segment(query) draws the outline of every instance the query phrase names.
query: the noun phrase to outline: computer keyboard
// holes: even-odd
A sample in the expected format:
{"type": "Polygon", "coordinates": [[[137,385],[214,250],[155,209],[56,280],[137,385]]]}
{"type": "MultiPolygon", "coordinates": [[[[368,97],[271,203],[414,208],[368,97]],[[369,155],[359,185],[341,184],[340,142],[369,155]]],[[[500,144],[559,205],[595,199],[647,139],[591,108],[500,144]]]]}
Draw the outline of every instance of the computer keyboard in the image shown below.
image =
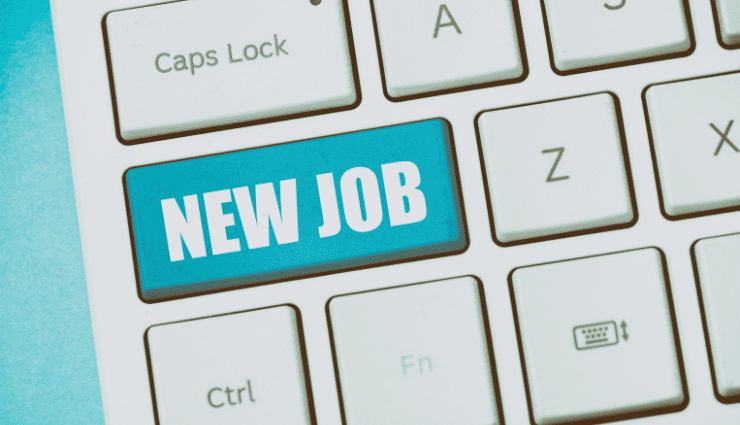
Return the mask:
{"type": "Polygon", "coordinates": [[[141,0],[51,2],[105,417],[110,424],[578,424],[628,421],[641,424],[740,424],[740,337],[737,317],[740,245],[740,137],[735,136],[740,115],[740,3],[736,0],[483,1],[297,0],[192,0],[155,5],[141,0]]]}

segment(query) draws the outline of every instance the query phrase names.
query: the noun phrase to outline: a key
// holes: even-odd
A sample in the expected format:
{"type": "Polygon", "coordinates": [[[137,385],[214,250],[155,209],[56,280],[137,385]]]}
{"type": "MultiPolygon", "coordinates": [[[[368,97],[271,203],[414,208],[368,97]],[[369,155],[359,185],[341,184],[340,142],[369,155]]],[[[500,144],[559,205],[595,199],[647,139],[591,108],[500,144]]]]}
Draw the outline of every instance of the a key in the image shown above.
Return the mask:
{"type": "Polygon", "coordinates": [[[544,0],[549,37],[551,58],[556,71],[563,73],[582,72],[598,67],[618,66],[622,62],[648,60],[671,55],[688,54],[692,47],[692,41],[683,0],[595,0],[591,1],[573,0],[544,0]]]}
{"type": "Polygon", "coordinates": [[[492,214],[494,239],[502,245],[518,243],[618,226],[629,226],[635,219],[629,176],[625,166],[626,153],[617,121],[616,106],[612,95],[604,93],[594,95],[485,112],[477,119],[480,141],[481,153],[484,159],[487,188],[492,214]]]}
{"type": "Polygon", "coordinates": [[[382,64],[386,94],[394,100],[402,100],[413,96],[426,95],[474,86],[497,84],[518,79],[524,76],[525,67],[517,34],[515,13],[510,0],[448,0],[444,4],[422,0],[373,0],[374,14],[382,64]]]}
{"type": "Polygon", "coordinates": [[[277,281],[366,266],[461,252],[467,248],[467,238],[455,168],[450,125],[442,120],[424,121],[242,151],[133,168],[125,172],[125,183],[132,228],[139,293],[146,303],[212,291],[277,281]]]}
{"type": "Polygon", "coordinates": [[[740,234],[729,235],[698,240],[693,249],[702,302],[703,316],[707,332],[715,393],[721,402],[736,402],[740,400],[740,322],[738,312],[740,301],[740,266],[738,262],[740,258],[740,234]]]}
{"type": "Polygon", "coordinates": [[[142,142],[154,137],[209,128],[352,107],[360,97],[355,82],[343,0],[325,0],[315,5],[308,1],[273,0],[265,2],[247,2],[239,0],[169,2],[171,3],[112,12],[106,16],[105,24],[115,97],[119,138],[124,143],[142,142]]]}
{"type": "Polygon", "coordinates": [[[655,248],[631,251],[519,268],[512,272],[510,282],[514,300],[530,406],[533,423],[538,425],[563,424],[579,421],[602,422],[681,410],[687,403],[688,397],[676,332],[676,327],[661,253],[655,248]]]}
{"type": "Polygon", "coordinates": [[[207,424],[234,425],[248,423],[273,424],[311,424],[303,357],[297,321],[298,310],[291,305],[153,326],[145,332],[155,396],[158,423],[162,425],[207,424]]]}
{"type": "Polygon", "coordinates": [[[726,48],[732,48],[740,45],[740,0],[714,0],[718,29],[718,33],[720,41],[726,48]]]}
{"type": "Polygon", "coordinates": [[[486,318],[481,307],[482,285],[471,276],[447,280],[335,297],[328,304],[345,421],[347,425],[403,424],[407,425],[466,424],[500,424],[500,404],[497,399],[484,322],[486,318]]]}
{"type": "Polygon", "coordinates": [[[740,73],[661,84],[649,87],[644,97],[649,117],[649,124],[663,212],[669,218],[683,218],[695,215],[726,211],[740,207],[740,102],[740,73]]]}

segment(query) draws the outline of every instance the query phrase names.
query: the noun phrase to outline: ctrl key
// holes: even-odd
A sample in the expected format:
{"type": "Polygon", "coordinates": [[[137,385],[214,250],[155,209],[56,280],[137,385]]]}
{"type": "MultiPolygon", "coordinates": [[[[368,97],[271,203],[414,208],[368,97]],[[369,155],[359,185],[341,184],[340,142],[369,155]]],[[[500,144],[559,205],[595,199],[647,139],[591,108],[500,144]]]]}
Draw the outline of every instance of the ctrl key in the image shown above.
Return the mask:
{"type": "Polygon", "coordinates": [[[302,340],[299,336],[299,311],[291,305],[151,326],[146,333],[149,365],[159,425],[208,424],[226,425],[250,423],[269,424],[312,424],[308,398],[309,388],[304,369],[302,340]]]}

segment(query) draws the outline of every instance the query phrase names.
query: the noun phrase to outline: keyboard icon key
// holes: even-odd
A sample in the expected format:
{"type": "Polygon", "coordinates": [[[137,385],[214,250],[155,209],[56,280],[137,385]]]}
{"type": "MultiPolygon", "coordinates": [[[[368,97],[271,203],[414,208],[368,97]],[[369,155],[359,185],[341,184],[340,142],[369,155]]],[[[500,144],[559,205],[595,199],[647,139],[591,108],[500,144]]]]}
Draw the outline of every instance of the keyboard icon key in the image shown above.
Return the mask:
{"type": "Polygon", "coordinates": [[[580,350],[618,344],[619,338],[617,331],[617,324],[613,321],[603,322],[573,327],[573,331],[576,348],[580,350]]]}
{"type": "Polygon", "coordinates": [[[687,387],[663,254],[655,247],[517,268],[510,275],[510,286],[522,356],[522,366],[527,382],[527,394],[533,424],[601,423],[682,410],[688,403],[687,387]],[[593,318],[618,319],[593,322],[593,318]],[[639,331],[629,334],[633,327],[639,331]]]}

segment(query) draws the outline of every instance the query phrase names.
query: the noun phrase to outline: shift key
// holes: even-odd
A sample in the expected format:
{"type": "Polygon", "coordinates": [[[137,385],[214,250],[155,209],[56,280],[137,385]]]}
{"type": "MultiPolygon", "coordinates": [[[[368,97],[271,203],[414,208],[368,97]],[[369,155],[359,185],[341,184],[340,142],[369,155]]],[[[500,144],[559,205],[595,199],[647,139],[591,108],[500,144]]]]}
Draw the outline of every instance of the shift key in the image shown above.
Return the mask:
{"type": "Polygon", "coordinates": [[[234,0],[191,0],[110,12],[105,18],[104,25],[113,91],[117,136],[122,143],[129,144],[267,121],[354,108],[360,101],[345,1],[341,0],[308,1],[273,0],[265,2],[234,0]]]}

